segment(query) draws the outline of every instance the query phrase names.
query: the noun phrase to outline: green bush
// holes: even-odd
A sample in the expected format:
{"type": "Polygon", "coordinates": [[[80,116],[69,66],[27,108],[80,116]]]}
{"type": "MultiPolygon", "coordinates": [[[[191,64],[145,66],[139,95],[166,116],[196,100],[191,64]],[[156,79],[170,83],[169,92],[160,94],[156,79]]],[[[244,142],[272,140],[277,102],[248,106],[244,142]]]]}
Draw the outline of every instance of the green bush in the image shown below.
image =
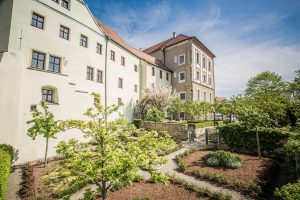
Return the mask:
{"type": "Polygon", "coordinates": [[[6,195],[8,184],[11,167],[12,163],[13,155],[13,147],[9,145],[3,144],[1,144],[0,147],[0,200],[4,200],[6,199],[6,195]]]}
{"type": "Polygon", "coordinates": [[[158,109],[156,108],[153,108],[149,109],[146,116],[146,120],[151,121],[158,122],[162,121],[163,118],[164,120],[164,113],[158,109]]]}
{"type": "Polygon", "coordinates": [[[150,175],[150,179],[149,181],[153,183],[162,183],[166,185],[169,184],[169,178],[166,176],[165,176],[160,173],[155,171],[151,171],[150,173],[151,177],[150,175]]]}
{"type": "Polygon", "coordinates": [[[296,200],[300,199],[300,179],[295,183],[289,183],[283,186],[279,189],[277,188],[275,192],[275,196],[280,197],[285,200],[296,200]]]}
{"type": "Polygon", "coordinates": [[[300,136],[296,135],[295,136],[291,136],[288,140],[284,147],[285,153],[288,163],[288,165],[289,175],[291,179],[294,179],[296,175],[296,161],[295,154],[297,151],[300,155],[300,139],[297,138],[300,136]]]}
{"type": "Polygon", "coordinates": [[[209,166],[218,166],[222,167],[231,168],[235,169],[241,167],[243,160],[241,157],[236,154],[231,153],[226,151],[221,150],[219,151],[211,152],[205,155],[204,158],[204,159],[209,166]]]}
{"type": "MultiPolygon", "coordinates": [[[[256,137],[255,135],[256,133],[254,129],[250,129],[237,123],[230,123],[232,124],[227,124],[222,126],[218,126],[219,132],[222,139],[225,144],[233,148],[235,148],[242,151],[251,151],[256,149],[257,148],[256,137]]],[[[288,137],[290,133],[279,129],[265,128],[260,128],[259,131],[259,136],[260,140],[261,150],[272,151],[276,148],[280,146],[279,141],[288,137]]]]}
{"type": "Polygon", "coordinates": [[[134,124],[137,129],[141,128],[143,123],[143,120],[141,119],[134,119],[132,123],[134,124]]]}

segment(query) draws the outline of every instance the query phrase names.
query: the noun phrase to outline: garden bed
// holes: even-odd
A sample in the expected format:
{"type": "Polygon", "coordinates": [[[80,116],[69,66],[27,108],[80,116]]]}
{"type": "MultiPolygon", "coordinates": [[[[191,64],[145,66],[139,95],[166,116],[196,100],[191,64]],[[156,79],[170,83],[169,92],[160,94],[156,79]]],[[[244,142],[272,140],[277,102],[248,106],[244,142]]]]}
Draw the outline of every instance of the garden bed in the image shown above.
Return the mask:
{"type": "Polygon", "coordinates": [[[188,175],[194,176],[198,178],[207,180],[214,183],[225,186],[255,197],[258,194],[262,195],[267,193],[269,188],[272,181],[276,180],[276,176],[279,170],[278,163],[272,159],[268,158],[262,158],[260,159],[254,156],[243,154],[237,154],[245,161],[240,168],[234,169],[227,168],[221,167],[213,167],[206,164],[204,157],[207,154],[212,151],[204,151],[198,151],[186,153],[181,156],[177,157],[177,161],[179,165],[182,172],[188,175]]]}
{"type": "Polygon", "coordinates": [[[120,200],[120,199],[124,200],[143,199],[147,197],[148,197],[148,200],[158,200],[162,199],[167,200],[181,200],[185,199],[194,200],[201,200],[208,199],[210,198],[199,197],[197,193],[189,191],[183,187],[175,184],[163,185],[165,184],[155,184],[143,182],[139,182],[141,183],[135,183],[131,186],[127,186],[117,191],[108,194],[108,200],[120,200]]]}

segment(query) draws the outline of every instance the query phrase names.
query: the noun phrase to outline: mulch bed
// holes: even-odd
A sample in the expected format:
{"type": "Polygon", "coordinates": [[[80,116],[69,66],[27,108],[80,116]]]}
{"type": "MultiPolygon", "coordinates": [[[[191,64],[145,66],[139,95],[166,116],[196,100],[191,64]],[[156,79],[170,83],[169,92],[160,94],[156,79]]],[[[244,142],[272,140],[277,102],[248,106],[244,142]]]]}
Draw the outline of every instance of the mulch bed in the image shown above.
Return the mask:
{"type": "Polygon", "coordinates": [[[162,184],[154,184],[143,182],[139,182],[141,183],[134,183],[133,185],[124,187],[120,190],[108,194],[108,200],[131,200],[136,197],[140,197],[141,199],[146,197],[150,197],[151,199],[152,200],[185,200],[206,200],[209,198],[198,197],[197,193],[196,192],[192,192],[185,189],[181,186],[173,184],[166,185],[162,184]]]}
{"type": "Polygon", "coordinates": [[[209,151],[202,150],[204,151],[197,151],[183,158],[183,159],[187,164],[187,169],[183,172],[188,175],[191,175],[193,171],[199,170],[205,173],[212,173],[221,175],[225,176],[228,180],[235,181],[240,181],[246,183],[255,183],[262,187],[263,196],[267,195],[273,188],[272,184],[276,179],[278,174],[279,168],[278,162],[272,159],[268,158],[263,158],[259,159],[259,158],[255,156],[238,153],[237,154],[243,158],[244,162],[240,168],[236,169],[232,169],[221,167],[214,167],[208,166],[205,162],[203,158],[209,151]]]}

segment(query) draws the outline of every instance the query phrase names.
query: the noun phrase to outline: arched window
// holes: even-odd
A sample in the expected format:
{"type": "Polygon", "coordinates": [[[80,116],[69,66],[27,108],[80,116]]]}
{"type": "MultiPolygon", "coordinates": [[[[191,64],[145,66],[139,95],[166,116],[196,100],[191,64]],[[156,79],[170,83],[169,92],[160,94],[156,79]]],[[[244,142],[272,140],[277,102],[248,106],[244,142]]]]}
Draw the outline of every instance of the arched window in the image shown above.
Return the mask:
{"type": "Polygon", "coordinates": [[[43,86],[41,90],[42,94],[42,100],[49,103],[58,103],[58,98],[57,89],[55,87],[51,86],[43,86]]]}

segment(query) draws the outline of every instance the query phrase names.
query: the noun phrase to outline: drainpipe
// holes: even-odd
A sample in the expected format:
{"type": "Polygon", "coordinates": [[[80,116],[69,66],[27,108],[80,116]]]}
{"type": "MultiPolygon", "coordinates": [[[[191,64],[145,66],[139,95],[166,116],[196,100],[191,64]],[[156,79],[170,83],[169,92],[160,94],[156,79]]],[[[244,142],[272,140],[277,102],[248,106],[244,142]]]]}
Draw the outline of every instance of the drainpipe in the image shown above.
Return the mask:
{"type": "MultiPolygon", "coordinates": [[[[107,58],[108,54],[108,43],[110,39],[107,35],[105,38],[106,38],[106,42],[105,55],[105,85],[104,83],[105,90],[105,94],[104,92],[105,96],[105,111],[107,107],[107,70],[108,56],[107,58]]],[[[105,113],[105,118],[107,121],[107,113],[105,113]]]]}
{"type": "Polygon", "coordinates": [[[165,65],[165,50],[166,49],[162,48],[163,56],[163,65],[165,65]]]}

